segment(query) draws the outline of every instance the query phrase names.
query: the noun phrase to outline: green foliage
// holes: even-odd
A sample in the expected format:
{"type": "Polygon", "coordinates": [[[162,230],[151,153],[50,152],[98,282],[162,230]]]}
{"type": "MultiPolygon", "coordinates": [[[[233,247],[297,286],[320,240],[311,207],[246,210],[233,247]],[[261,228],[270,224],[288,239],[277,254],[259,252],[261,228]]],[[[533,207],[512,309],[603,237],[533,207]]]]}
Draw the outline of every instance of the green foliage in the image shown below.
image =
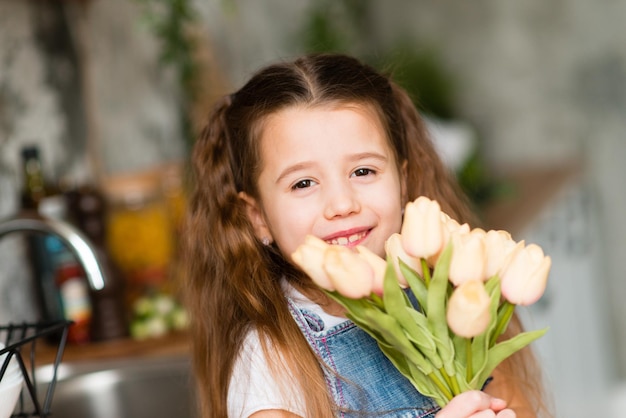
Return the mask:
{"type": "Polygon", "coordinates": [[[457,87],[452,75],[447,72],[439,57],[436,47],[421,47],[404,39],[382,56],[381,63],[376,66],[380,68],[384,65],[391,72],[393,79],[409,93],[417,107],[426,113],[440,119],[449,120],[457,117],[455,107],[456,99],[454,95],[457,87]]]}
{"type": "Polygon", "coordinates": [[[159,42],[160,46],[159,62],[164,67],[171,67],[175,70],[177,79],[183,96],[180,112],[180,116],[183,134],[188,149],[190,149],[193,139],[190,117],[190,110],[191,104],[194,99],[194,83],[198,69],[194,59],[195,42],[188,36],[188,26],[196,21],[195,14],[190,0],[134,0],[143,7],[141,19],[143,23],[159,42]]]}
{"type": "Polygon", "coordinates": [[[190,0],[134,0],[143,6],[142,21],[159,41],[161,46],[160,61],[164,66],[173,66],[177,71],[180,83],[186,94],[193,95],[191,87],[196,69],[193,57],[194,43],[187,35],[186,31],[189,25],[195,21],[195,15],[190,0]]]}

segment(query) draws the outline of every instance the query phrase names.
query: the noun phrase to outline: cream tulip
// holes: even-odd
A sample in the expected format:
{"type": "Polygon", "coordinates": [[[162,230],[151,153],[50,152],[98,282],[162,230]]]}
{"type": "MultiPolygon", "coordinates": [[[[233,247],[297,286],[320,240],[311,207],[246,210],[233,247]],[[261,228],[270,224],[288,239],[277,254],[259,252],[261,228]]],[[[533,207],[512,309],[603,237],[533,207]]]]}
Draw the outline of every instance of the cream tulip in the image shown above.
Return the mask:
{"type": "Polygon", "coordinates": [[[504,298],[512,304],[526,306],[534,303],[541,298],[545,290],[551,266],[551,257],[545,256],[541,247],[535,244],[524,246],[524,242],[520,242],[512,252],[508,261],[500,273],[501,283],[501,291],[504,298]]]}
{"type": "Polygon", "coordinates": [[[449,270],[449,280],[456,286],[470,280],[478,280],[483,281],[486,277],[485,271],[486,267],[486,255],[484,242],[485,232],[479,228],[466,233],[455,233],[451,235],[452,247],[452,253],[449,270]]]}
{"type": "Polygon", "coordinates": [[[356,299],[369,296],[373,292],[374,286],[374,269],[365,258],[361,256],[356,252],[346,247],[337,245],[330,245],[324,253],[323,267],[336,291],[349,298],[356,299]]]}
{"type": "Polygon", "coordinates": [[[426,259],[431,256],[438,253],[442,249],[443,239],[443,226],[440,207],[439,203],[424,196],[420,196],[414,201],[407,204],[405,210],[403,224],[401,230],[401,235],[403,247],[407,254],[413,257],[426,259]]]}
{"type": "Polygon", "coordinates": [[[441,211],[441,221],[443,225],[443,240],[441,250],[435,254],[429,257],[427,261],[430,266],[435,266],[441,254],[445,248],[448,244],[452,235],[457,233],[461,234],[470,233],[470,228],[467,223],[461,224],[457,221],[445,213],[441,211]]]}
{"type": "Polygon", "coordinates": [[[479,280],[468,280],[457,287],[453,292],[448,302],[447,313],[447,322],[451,330],[457,335],[466,338],[472,338],[484,332],[488,326],[491,318],[490,309],[490,298],[485,288],[483,281],[479,280]]]}
{"type": "Polygon", "coordinates": [[[323,267],[324,257],[324,253],[330,245],[324,241],[314,236],[308,235],[305,239],[304,243],[300,245],[292,255],[292,260],[319,286],[324,289],[331,291],[335,290],[334,286],[323,267]]]}
{"type": "Polygon", "coordinates": [[[399,260],[401,260],[409,267],[421,276],[423,272],[420,258],[413,257],[406,253],[402,245],[401,234],[395,233],[385,242],[385,249],[387,256],[391,259],[397,279],[401,287],[405,288],[408,287],[408,283],[401,271],[399,260]]]}
{"type": "Polygon", "coordinates": [[[382,295],[383,291],[383,286],[385,274],[387,268],[387,264],[386,260],[380,257],[365,246],[358,245],[354,248],[356,248],[358,255],[368,263],[372,267],[374,275],[373,286],[373,292],[377,294],[382,295]]]}
{"type": "Polygon", "coordinates": [[[486,276],[489,278],[499,273],[505,265],[509,255],[512,253],[517,243],[512,239],[511,235],[507,231],[499,230],[491,230],[486,233],[485,241],[486,257],[487,261],[486,270],[486,276]]]}

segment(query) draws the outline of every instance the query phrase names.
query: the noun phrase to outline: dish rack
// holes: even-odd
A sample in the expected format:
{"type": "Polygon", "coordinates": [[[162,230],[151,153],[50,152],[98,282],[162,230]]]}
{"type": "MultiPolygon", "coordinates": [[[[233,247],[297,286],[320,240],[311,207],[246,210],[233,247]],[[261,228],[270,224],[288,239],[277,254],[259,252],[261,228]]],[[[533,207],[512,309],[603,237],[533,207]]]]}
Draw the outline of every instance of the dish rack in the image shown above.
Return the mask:
{"type": "Polygon", "coordinates": [[[4,343],[4,348],[0,349],[0,356],[8,352],[8,354],[0,366],[0,380],[1,380],[12,358],[16,359],[23,375],[24,383],[19,400],[11,417],[38,417],[43,418],[51,415],[50,409],[57,378],[57,370],[62,358],[67,340],[68,330],[73,321],[59,320],[61,321],[0,325],[0,341],[4,343]],[[56,344],[56,353],[53,365],[52,378],[49,382],[42,400],[39,396],[35,372],[38,365],[36,361],[37,345],[41,341],[47,345],[56,344]]]}

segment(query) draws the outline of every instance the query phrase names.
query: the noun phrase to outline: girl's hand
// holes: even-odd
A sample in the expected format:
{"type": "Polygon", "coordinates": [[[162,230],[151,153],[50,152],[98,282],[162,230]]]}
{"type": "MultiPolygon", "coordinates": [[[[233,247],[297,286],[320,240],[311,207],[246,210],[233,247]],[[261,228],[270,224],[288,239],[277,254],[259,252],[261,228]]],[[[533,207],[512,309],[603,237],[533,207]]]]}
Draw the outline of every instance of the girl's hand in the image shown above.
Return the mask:
{"type": "Polygon", "coordinates": [[[500,399],[491,396],[481,391],[468,391],[453,398],[436,416],[436,418],[487,418],[491,417],[504,418],[517,418],[514,411],[506,408],[506,402],[500,399]]]}

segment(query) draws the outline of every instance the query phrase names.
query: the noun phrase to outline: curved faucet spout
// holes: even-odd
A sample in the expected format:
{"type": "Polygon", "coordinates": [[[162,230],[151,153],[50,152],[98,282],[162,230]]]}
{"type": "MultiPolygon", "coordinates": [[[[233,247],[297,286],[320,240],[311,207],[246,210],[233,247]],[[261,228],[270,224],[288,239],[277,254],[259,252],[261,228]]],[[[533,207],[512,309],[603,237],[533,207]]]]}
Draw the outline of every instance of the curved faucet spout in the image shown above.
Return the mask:
{"type": "Polygon", "coordinates": [[[34,212],[21,212],[14,216],[4,220],[0,221],[0,238],[7,234],[15,232],[32,232],[56,235],[64,242],[77,258],[83,267],[90,286],[92,290],[96,291],[104,289],[106,282],[103,272],[99,264],[96,253],[89,241],[77,228],[66,222],[59,220],[44,217],[34,212]]]}

